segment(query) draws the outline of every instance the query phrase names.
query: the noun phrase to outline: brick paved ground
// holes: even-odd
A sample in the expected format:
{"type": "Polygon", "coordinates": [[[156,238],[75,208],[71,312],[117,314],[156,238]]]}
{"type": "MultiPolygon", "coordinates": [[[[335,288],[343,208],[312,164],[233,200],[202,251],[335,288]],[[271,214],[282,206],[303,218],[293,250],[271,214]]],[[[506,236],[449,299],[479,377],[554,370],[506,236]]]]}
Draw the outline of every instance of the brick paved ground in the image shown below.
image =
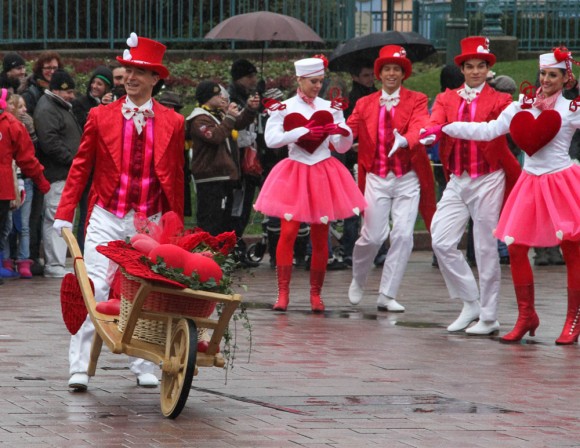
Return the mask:
{"type": "MultiPolygon", "coordinates": [[[[349,307],[346,294],[351,274],[347,271],[328,272],[324,294],[328,310],[325,315],[311,315],[307,301],[307,272],[297,271],[293,278],[290,310],[286,314],[269,311],[275,288],[274,273],[265,265],[244,275],[240,282],[249,288],[244,300],[253,307],[249,312],[254,328],[252,357],[247,364],[247,343],[243,331],[239,331],[237,362],[225,385],[222,369],[201,368],[183,413],[175,420],[164,419],[159,410],[159,391],[137,389],[124,357],[104,350],[88,393],[71,393],[66,386],[68,334],[61,321],[57,279],[14,280],[0,287],[0,427],[0,446],[15,447],[322,447],[580,447],[580,388],[579,384],[580,350],[579,346],[555,347],[565,312],[565,268],[555,267],[536,269],[538,313],[542,322],[534,342],[509,346],[499,344],[496,338],[478,338],[448,334],[444,328],[458,315],[461,305],[449,300],[439,272],[430,266],[430,252],[413,252],[400,300],[408,309],[404,314],[376,313],[373,293],[369,293],[358,308],[349,307]]],[[[515,322],[516,308],[508,268],[504,268],[500,318],[504,334],[515,322]]],[[[379,271],[375,270],[368,284],[378,285],[379,271]]]]}

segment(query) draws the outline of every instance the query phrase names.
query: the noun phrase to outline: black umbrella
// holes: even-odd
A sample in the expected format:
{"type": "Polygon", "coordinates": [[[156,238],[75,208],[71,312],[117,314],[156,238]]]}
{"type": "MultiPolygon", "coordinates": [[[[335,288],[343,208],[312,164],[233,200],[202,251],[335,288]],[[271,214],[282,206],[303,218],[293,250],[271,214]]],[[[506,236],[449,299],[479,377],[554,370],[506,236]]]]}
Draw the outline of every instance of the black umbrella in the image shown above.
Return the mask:
{"type": "Polygon", "coordinates": [[[380,49],[386,45],[399,45],[405,48],[408,57],[413,63],[422,60],[436,52],[432,43],[418,33],[411,32],[388,31],[381,33],[373,33],[351,39],[341,44],[334,50],[329,59],[329,69],[333,71],[347,71],[355,64],[357,60],[366,59],[373,61],[378,57],[380,49]]]}

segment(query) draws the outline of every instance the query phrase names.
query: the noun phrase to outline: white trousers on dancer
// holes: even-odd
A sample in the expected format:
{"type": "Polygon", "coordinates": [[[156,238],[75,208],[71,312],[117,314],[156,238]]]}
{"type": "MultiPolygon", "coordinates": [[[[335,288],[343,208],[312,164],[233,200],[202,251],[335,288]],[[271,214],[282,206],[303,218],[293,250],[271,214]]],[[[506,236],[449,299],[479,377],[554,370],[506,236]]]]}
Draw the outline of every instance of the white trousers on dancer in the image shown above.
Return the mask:
{"type": "Polygon", "coordinates": [[[391,171],[385,178],[369,173],[366,178],[365,197],[368,205],[364,212],[363,223],[360,236],[356,241],[353,251],[353,278],[361,287],[365,285],[367,278],[380,247],[390,235],[390,246],[384,263],[379,290],[382,294],[391,298],[396,298],[413,246],[413,238],[415,222],[417,217],[420,194],[420,188],[418,178],[415,172],[411,171],[398,179],[391,171]],[[392,230],[390,223],[392,218],[392,230]]]}
{"type": "Polygon", "coordinates": [[[460,177],[452,175],[437,206],[431,227],[432,245],[442,274],[450,295],[452,299],[461,299],[467,302],[480,299],[481,303],[480,319],[484,321],[495,321],[497,317],[501,275],[496,239],[493,234],[498,222],[503,200],[505,187],[505,175],[502,169],[473,179],[465,173],[460,177]],[[473,220],[474,249],[479,277],[479,289],[472,271],[458,245],[464,233],[470,216],[473,220]]]}
{"type": "MultiPolygon", "coordinates": [[[[92,212],[86,234],[84,250],[84,259],[89,276],[94,284],[96,302],[107,301],[113,272],[109,270],[110,260],[96,250],[97,246],[116,240],[123,240],[127,237],[133,236],[136,232],[133,222],[135,213],[132,211],[124,217],[120,218],[96,205],[92,212]]],[[[90,350],[95,330],[91,320],[88,316],[78,332],[71,336],[69,351],[70,374],[87,372],[90,358],[90,350]]],[[[156,366],[150,362],[142,359],[130,357],[130,370],[137,375],[145,373],[154,373],[156,366]]],[[[158,219],[158,214],[154,217],[158,219]]]]}

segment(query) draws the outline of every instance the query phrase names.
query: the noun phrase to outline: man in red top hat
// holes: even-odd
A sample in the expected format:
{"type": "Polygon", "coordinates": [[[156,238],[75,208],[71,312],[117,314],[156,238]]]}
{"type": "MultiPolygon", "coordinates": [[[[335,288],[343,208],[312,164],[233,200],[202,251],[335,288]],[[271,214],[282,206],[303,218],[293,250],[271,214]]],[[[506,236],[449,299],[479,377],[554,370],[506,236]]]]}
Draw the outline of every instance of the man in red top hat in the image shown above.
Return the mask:
{"type": "MultiPolygon", "coordinates": [[[[140,212],[154,220],[166,211],[173,211],[183,217],[184,118],[151,98],[154,86],[169,75],[168,69],[161,64],[166,47],[160,43],[132,33],[127,42],[130,49],[117,59],[125,68],[125,86],[127,95],[112,103],[91,109],[89,113],[78,152],[71,167],[57,212],[54,227],[60,232],[63,227],[71,228],[75,210],[89,177],[93,173],[90,208],[91,212],[86,234],[84,257],[89,275],[93,282],[97,301],[107,300],[110,287],[109,259],[97,252],[96,247],[114,240],[123,240],[136,232],[133,222],[135,212],[140,212]]],[[[72,336],[69,351],[70,375],[69,387],[78,390],[86,390],[89,379],[87,372],[94,328],[88,316],[79,332],[72,336]]],[[[158,383],[153,364],[141,359],[132,359],[131,370],[137,377],[137,385],[144,387],[156,387],[158,383]]]]}
{"type": "Polygon", "coordinates": [[[390,236],[390,247],[384,264],[377,302],[379,311],[403,312],[405,308],[396,301],[397,295],[413,245],[413,230],[419,208],[428,227],[435,210],[434,181],[429,161],[424,146],[419,143],[419,130],[429,122],[426,95],[406,89],[401,84],[411,75],[412,65],[403,47],[391,45],[382,48],[374,66],[374,74],[382,83],[382,90],[359,99],[347,122],[359,144],[358,151],[358,182],[368,204],[365,210],[362,230],[353,250],[353,278],[349,290],[349,301],[355,306],[363,298],[363,288],[377,252],[384,241],[390,236]],[[388,223],[392,219],[392,230],[388,223]]]}
{"type": "MultiPolygon", "coordinates": [[[[431,227],[433,249],[451,298],[463,300],[463,308],[458,318],[447,328],[450,333],[465,330],[468,335],[488,335],[499,331],[497,316],[501,274],[496,240],[493,234],[504,199],[515,182],[521,170],[517,161],[510,151],[504,136],[488,142],[476,142],[443,136],[440,145],[440,158],[449,181],[438,205],[431,227]],[[479,276],[479,289],[471,269],[458,247],[470,216],[474,223],[475,254],[479,276]],[[479,320],[478,324],[467,328],[474,321],[479,320]]],[[[484,122],[496,119],[499,115],[513,100],[510,95],[496,91],[486,83],[487,75],[497,58],[489,50],[489,39],[479,36],[465,38],[461,42],[462,53],[454,58],[455,64],[460,67],[465,79],[465,84],[458,89],[449,89],[438,95],[432,108],[431,121],[432,126],[458,121],[484,122]]],[[[426,144],[432,143],[435,137],[431,136],[421,141],[426,144]]]]}

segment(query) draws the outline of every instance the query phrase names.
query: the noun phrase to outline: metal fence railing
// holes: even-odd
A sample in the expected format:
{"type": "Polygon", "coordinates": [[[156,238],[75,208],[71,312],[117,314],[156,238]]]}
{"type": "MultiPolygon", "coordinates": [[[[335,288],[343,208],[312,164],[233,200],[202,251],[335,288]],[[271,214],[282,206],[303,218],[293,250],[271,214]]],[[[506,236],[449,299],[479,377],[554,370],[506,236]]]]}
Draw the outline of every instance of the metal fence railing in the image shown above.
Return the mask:
{"type": "Polygon", "coordinates": [[[43,48],[58,46],[89,46],[113,47],[124,42],[132,31],[168,43],[181,44],[190,48],[204,41],[205,34],[219,22],[233,15],[262,10],[290,15],[307,23],[328,43],[336,43],[353,36],[353,12],[354,0],[2,0],[0,11],[0,45],[39,45],[43,48]]]}
{"type": "MultiPolygon", "coordinates": [[[[496,0],[496,4],[502,12],[500,22],[504,33],[518,38],[518,51],[542,51],[563,44],[572,49],[580,49],[580,2],[576,0],[496,0]]],[[[446,22],[452,9],[449,1],[443,2],[439,0],[423,0],[417,3],[415,13],[418,17],[416,31],[433,41],[437,49],[446,49],[446,22]]],[[[468,35],[479,35],[484,25],[485,9],[490,2],[483,0],[466,0],[466,14],[468,25],[468,35]]]]}
{"type": "MultiPolygon", "coordinates": [[[[417,31],[434,42],[436,48],[444,50],[446,46],[446,23],[451,10],[451,0],[2,0],[0,11],[0,45],[46,48],[57,47],[114,47],[123,44],[131,31],[169,43],[174,47],[192,48],[200,45],[208,31],[219,22],[234,15],[263,10],[294,16],[311,26],[330,46],[357,35],[393,29],[401,31],[417,31]]],[[[483,10],[493,2],[501,9],[501,24],[505,34],[518,37],[519,51],[539,51],[564,43],[571,49],[580,49],[580,0],[465,0],[469,35],[481,33],[485,16],[483,10]]]]}

